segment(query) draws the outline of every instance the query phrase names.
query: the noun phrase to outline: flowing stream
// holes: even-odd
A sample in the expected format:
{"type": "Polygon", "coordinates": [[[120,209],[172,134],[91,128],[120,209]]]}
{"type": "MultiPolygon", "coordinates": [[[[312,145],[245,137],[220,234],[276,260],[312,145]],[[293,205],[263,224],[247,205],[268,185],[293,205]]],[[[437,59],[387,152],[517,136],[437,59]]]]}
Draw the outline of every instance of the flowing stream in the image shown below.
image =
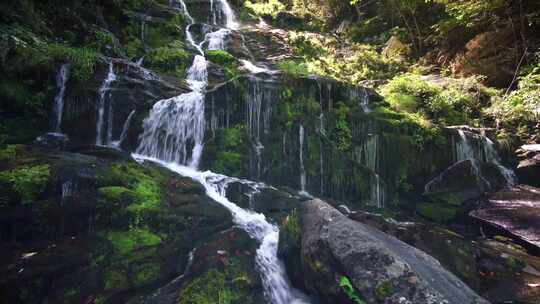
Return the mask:
{"type": "MultiPolygon", "coordinates": [[[[214,173],[208,171],[204,172],[197,171],[202,152],[205,127],[204,118],[204,95],[207,84],[207,64],[202,47],[204,43],[197,44],[190,32],[190,27],[196,22],[190,15],[184,2],[180,1],[180,5],[190,22],[185,29],[187,40],[202,55],[197,55],[187,73],[187,80],[192,91],[175,97],[157,102],[144,122],[139,145],[134,155],[135,159],[153,161],[183,176],[189,177],[201,183],[206,190],[207,195],[226,208],[231,212],[235,223],[261,244],[256,253],[256,262],[266,295],[270,303],[277,304],[308,303],[307,297],[290,286],[283,264],[277,257],[279,230],[277,226],[268,222],[263,214],[241,208],[226,198],[226,188],[232,182],[241,183],[251,188],[253,193],[258,191],[259,184],[214,173]]],[[[239,25],[229,4],[224,0],[219,0],[213,7],[220,8],[220,12],[214,12],[218,16],[224,15],[226,30],[236,29],[239,25]]],[[[211,37],[209,47],[224,47],[225,31],[221,29],[216,32],[207,34],[206,37],[211,37]]]]}

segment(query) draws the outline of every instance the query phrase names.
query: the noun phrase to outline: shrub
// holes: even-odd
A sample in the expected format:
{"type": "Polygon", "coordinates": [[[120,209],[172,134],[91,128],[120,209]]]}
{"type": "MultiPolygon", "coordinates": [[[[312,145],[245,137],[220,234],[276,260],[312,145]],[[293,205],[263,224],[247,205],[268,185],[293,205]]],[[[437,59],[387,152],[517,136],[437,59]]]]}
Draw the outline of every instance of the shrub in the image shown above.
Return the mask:
{"type": "Polygon", "coordinates": [[[79,48],[71,47],[67,45],[59,43],[49,43],[46,48],[46,52],[51,59],[58,61],[69,61],[72,65],[70,74],[73,79],[83,82],[87,80],[92,76],[98,57],[96,52],[88,48],[79,48]]]}
{"type": "Polygon", "coordinates": [[[345,276],[340,276],[339,286],[341,289],[347,296],[351,301],[357,304],[366,304],[357,294],[349,279],[345,276]]]}
{"type": "Polygon", "coordinates": [[[392,78],[380,91],[392,108],[399,111],[410,113],[418,113],[439,123],[446,124],[462,124],[470,122],[470,118],[475,106],[472,96],[464,92],[455,85],[449,85],[444,89],[439,85],[423,80],[420,76],[411,74],[405,74],[392,78]]]}
{"type": "Polygon", "coordinates": [[[13,190],[21,196],[23,204],[31,203],[37,195],[44,191],[50,175],[50,170],[49,165],[39,165],[35,166],[27,166],[9,171],[0,173],[0,181],[6,183],[11,184],[13,190]]]}
{"type": "Polygon", "coordinates": [[[299,77],[305,77],[309,75],[309,72],[307,67],[305,63],[296,61],[294,60],[282,60],[276,64],[277,68],[281,70],[286,74],[296,78],[299,77]]]}
{"type": "Polygon", "coordinates": [[[177,45],[162,47],[155,49],[150,52],[146,58],[146,63],[150,66],[155,68],[163,72],[171,72],[179,77],[183,77],[191,59],[191,55],[177,45]]]}
{"type": "Polygon", "coordinates": [[[206,58],[210,61],[217,64],[224,65],[231,65],[237,63],[237,62],[236,58],[226,51],[222,50],[209,50],[205,52],[206,58]]]}

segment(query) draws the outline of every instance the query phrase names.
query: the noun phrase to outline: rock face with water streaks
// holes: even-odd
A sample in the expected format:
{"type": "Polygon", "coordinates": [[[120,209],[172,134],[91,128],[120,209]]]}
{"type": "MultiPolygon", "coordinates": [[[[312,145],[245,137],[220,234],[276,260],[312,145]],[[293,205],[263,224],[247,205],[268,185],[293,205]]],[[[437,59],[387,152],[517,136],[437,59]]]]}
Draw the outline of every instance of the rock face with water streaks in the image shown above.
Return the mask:
{"type": "Polygon", "coordinates": [[[472,160],[468,159],[457,163],[448,168],[426,185],[424,194],[429,197],[433,198],[435,201],[439,201],[453,205],[460,205],[467,200],[479,198],[483,193],[498,190],[503,187],[505,182],[496,167],[489,163],[472,160]]]}
{"type": "Polygon", "coordinates": [[[448,303],[454,304],[471,303],[489,303],[472,291],[456,277],[442,267],[438,261],[423,252],[400,241],[378,230],[349,219],[331,206],[320,200],[313,200],[303,204],[300,215],[302,238],[302,264],[306,287],[311,291],[320,295],[326,303],[335,303],[336,299],[343,299],[343,303],[352,302],[352,297],[358,297],[369,303],[448,303]],[[348,287],[348,281],[352,288],[348,287]]]}

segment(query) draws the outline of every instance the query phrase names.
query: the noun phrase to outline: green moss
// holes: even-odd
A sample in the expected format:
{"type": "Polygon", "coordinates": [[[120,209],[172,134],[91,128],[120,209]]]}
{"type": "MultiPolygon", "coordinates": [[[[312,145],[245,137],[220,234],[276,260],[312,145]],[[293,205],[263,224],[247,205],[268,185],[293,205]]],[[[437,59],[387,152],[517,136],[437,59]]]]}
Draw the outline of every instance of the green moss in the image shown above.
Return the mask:
{"type": "Polygon", "coordinates": [[[188,52],[183,49],[183,45],[180,41],[176,41],[168,46],[158,48],[151,50],[145,58],[145,61],[148,66],[158,69],[160,71],[167,73],[172,73],[176,76],[183,77],[186,69],[189,65],[192,57],[188,52]]]}
{"type": "Polygon", "coordinates": [[[301,77],[305,77],[309,75],[309,72],[307,67],[305,63],[292,60],[282,60],[276,64],[276,67],[281,70],[286,74],[292,77],[296,78],[301,77]]]}
{"type": "Polygon", "coordinates": [[[105,199],[109,201],[116,202],[126,201],[131,202],[133,199],[134,193],[130,190],[124,187],[118,186],[112,186],[108,187],[102,187],[98,188],[98,194],[105,199]]]}
{"type": "Polygon", "coordinates": [[[130,254],[134,250],[140,247],[147,247],[156,246],[160,244],[162,240],[159,236],[145,229],[139,228],[135,228],[128,231],[111,231],[106,234],[106,239],[110,241],[116,253],[123,255],[130,254]]]}
{"type": "Polygon", "coordinates": [[[380,302],[384,302],[384,300],[391,294],[393,289],[392,285],[390,281],[385,281],[378,284],[375,290],[375,295],[378,301],[379,300],[380,302]]]}
{"type": "Polygon", "coordinates": [[[339,285],[340,289],[344,292],[351,301],[357,304],[367,304],[360,297],[356,292],[349,279],[345,276],[341,276],[339,281],[339,285]]]}
{"type": "Polygon", "coordinates": [[[128,287],[129,287],[128,279],[127,278],[125,274],[117,270],[112,269],[108,269],[110,270],[107,270],[104,276],[104,282],[106,291],[107,290],[113,290],[124,289],[128,287]]]}
{"type": "Polygon", "coordinates": [[[526,267],[526,263],[520,260],[513,257],[510,257],[506,259],[506,263],[508,267],[509,266],[512,271],[517,272],[521,271],[522,269],[526,267]]]}
{"type": "Polygon", "coordinates": [[[293,209],[289,215],[287,216],[282,225],[280,231],[280,245],[278,249],[280,255],[285,254],[289,251],[295,249],[300,249],[301,243],[301,235],[300,222],[298,214],[297,209],[293,209]]]}
{"type": "Polygon", "coordinates": [[[237,62],[236,58],[226,51],[222,50],[207,50],[205,53],[207,59],[212,62],[217,64],[224,65],[231,65],[237,63],[237,62]]]}
{"type": "Polygon", "coordinates": [[[11,185],[12,189],[21,196],[23,204],[32,202],[38,194],[44,191],[50,175],[50,169],[49,165],[38,165],[36,166],[27,166],[9,171],[0,173],[0,181],[11,185]]]}
{"type": "Polygon", "coordinates": [[[132,279],[134,285],[139,286],[145,285],[155,281],[160,278],[160,265],[156,263],[144,263],[146,264],[137,265],[133,270],[133,275],[132,279]]]}
{"type": "Polygon", "coordinates": [[[196,278],[185,287],[180,293],[177,300],[177,304],[228,304],[245,302],[249,295],[248,295],[251,283],[248,275],[237,268],[233,264],[223,271],[219,271],[215,269],[211,269],[202,275],[196,278]]]}
{"type": "Polygon", "coordinates": [[[92,75],[98,58],[97,54],[94,50],[87,48],[78,48],[69,46],[65,44],[55,43],[51,43],[46,46],[46,51],[49,57],[56,61],[68,61],[72,64],[70,72],[70,77],[81,82],[88,80],[92,75]]]}
{"type": "Polygon", "coordinates": [[[1,149],[0,150],[0,161],[8,161],[14,158],[16,155],[17,146],[15,145],[8,145],[1,149]]]}
{"type": "Polygon", "coordinates": [[[420,76],[412,74],[405,74],[394,77],[389,83],[382,87],[381,92],[387,102],[396,110],[409,113],[418,113],[429,119],[433,120],[442,124],[449,125],[463,124],[471,122],[470,118],[475,106],[473,97],[455,85],[450,85],[444,89],[439,85],[423,80],[420,76]]]}
{"type": "Polygon", "coordinates": [[[434,221],[443,223],[444,222],[448,222],[454,219],[458,210],[455,207],[441,204],[431,203],[419,203],[416,207],[417,212],[424,217],[434,221]]]}
{"type": "Polygon", "coordinates": [[[98,172],[98,186],[101,186],[103,194],[115,199],[115,196],[128,195],[124,197],[131,199],[133,202],[127,209],[133,217],[134,224],[142,224],[142,218],[147,215],[151,211],[158,211],[159,209],[162,195],[160,186],[163,181],[163,176],[156,170],[148,169],[138,164],[132,163],[115,163],[108,168],[98,172]]]}

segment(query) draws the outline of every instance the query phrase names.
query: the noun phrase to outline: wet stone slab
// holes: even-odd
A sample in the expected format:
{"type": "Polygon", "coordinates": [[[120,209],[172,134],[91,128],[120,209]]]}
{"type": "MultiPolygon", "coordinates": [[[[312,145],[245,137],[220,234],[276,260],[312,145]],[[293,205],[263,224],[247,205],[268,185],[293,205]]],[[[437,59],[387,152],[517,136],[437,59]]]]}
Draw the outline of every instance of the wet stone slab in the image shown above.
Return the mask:
{"type": "Polygon", "coordinates": [[[521,185],[513,188],[502,190],[494,194],[489,197],[486,205],[482,208],[470,213],[472,217],[496,228],[501,229],[540,250],[540,189],[528,186],[521,185]]]}

